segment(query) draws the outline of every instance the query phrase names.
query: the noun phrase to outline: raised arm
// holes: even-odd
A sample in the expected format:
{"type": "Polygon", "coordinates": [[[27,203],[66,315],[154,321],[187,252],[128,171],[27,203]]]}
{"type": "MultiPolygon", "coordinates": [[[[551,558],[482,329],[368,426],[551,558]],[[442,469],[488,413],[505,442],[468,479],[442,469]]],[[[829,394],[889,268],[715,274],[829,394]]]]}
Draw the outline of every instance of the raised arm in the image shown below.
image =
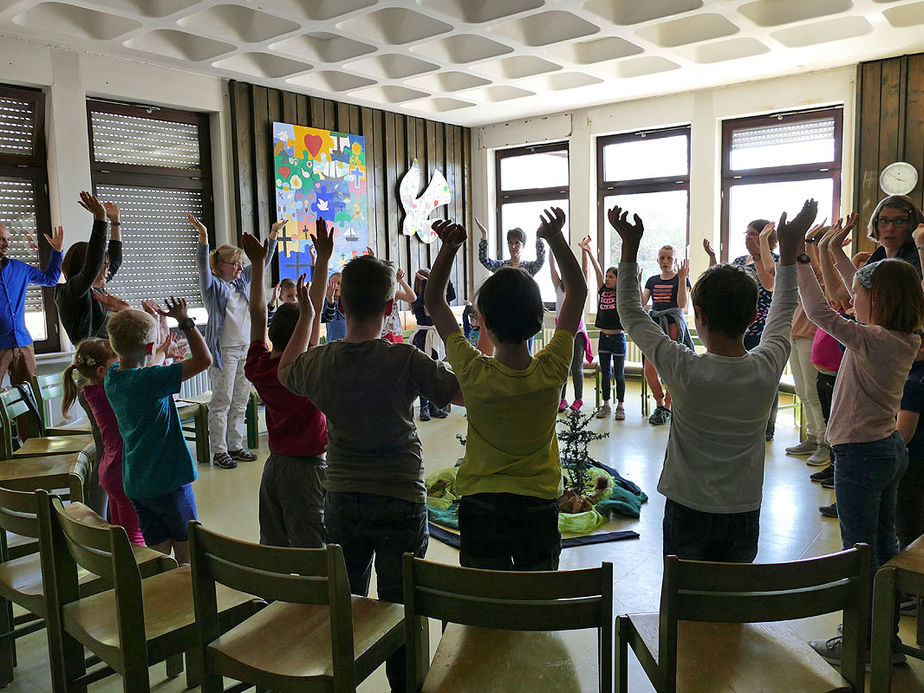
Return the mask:
{"type": "Polygon", "coordinates": [[[183,380],[189,379],[208,368],[213,361],[202,335],[196,327],[194,321],[188,317],[186,299],[170,297],[165,302],[168,310],[160,311],[163,315],[176,319],[187,340],[190,352],[190,357],[182,361],[182,376],[183,380]]]}
{"type": "Polygon", "coordinates": [[[554,255],[552,255],[549,262],[549,266],[553,287],[556,291],[561,285],[561,278],[558,273],[555,261],[554,255]]]}
{"type": "Polygon", "coordinates": [[[209,264],[208,256],[209,254],[209,246],[207,230],[198,218],[189,213],[187,219],[195,229],[198,237],[197,252],[198,279],[199,283],[200,293],[204,301],[213,290],[219,280],[212,274],[209,264]]]}
{"type": "Polygon", "coordinates": [[[447,288],[453,263],[457,252],[467,239],[467,233],[463,226],[447,220],[437,220],[432,227],[442,242],[432,268],[424,292],[425,306],[441,338],[445,341],[460,329],[446,299],[447,288]]]}
{"type": "Polygon", "coordinates": [[[776,226],[774,222],[768,222],[760,232],[759,240],[759,244],[762,264],[765,270],[771,277],[775,275],[775,265],[772,252],[770,246],[770,239],[774,231],[776,226]]]}
{"type": "Polygon", "coordinates": [[[763,264],[759,241],[752,236],[746,236],[746,245],[747,249],[754,261],[753,265],[758,277],[759,282],[762,288],[768,291],[773,291],[773,279],[767,272],[763,264]]]}
{"type": "Polygon", "coordinates": [[[401,267],[396,270],[396,277],[398,284],[398,288],[395,296],[396,300],[400,300],[408,303],[412,303],[416,300],[417,295],[406,280],[405,273],[401,267]]]}
{"type": "Polygon", "coordinates": [[[678,276],[678,293],[677,297],[678,307],[684,312],[688,302],[688,288],[687,286],[689,274],[689,260],[685,259],[680,262],[677,274],[678,276]]]}
{"type": "Polygon", "coordinates": [[[111,202],[105,202],[104,206],[110,225],[110,237],[107,249],[109,256],[109,268],[106,279],[108,283],[118,271],[123,263],[120,213],[118,205],[111,202]]]}
{"type": "Polygon", "coordinates": [[[249,308],[251,323],[250,342],[266,342],[267,318],[267,306],[265,298],[264,279],[264,264],[265,258],[268,253],[268,244],[265,240],[261,245],[260,240],[248,233],[244,233],[241,239],[242,248],[250,261],[252,269],[252,280],[250,288],[249,308]]]}
{"type": "Polygon", "coordinates": [[[859,216],[855,213],[851,213],[841,225],[841,219],[832,229],[832,236],[828,245],[828,249],[836,269],[848,291],[852,293],[853,278],[857,269],[844,251],[844,247],[849,243],[848,237],[856,223],[859,216]]]}
{"type": "Polygon", "coordinates": [[[590,262],[595,272],[598,292],[600,288],[602,288],[605,282],[605,276],[599,263],[590,246],[590,236],[587,236],[581,241],[580,246],[582,250],[582,260],[590,262]]]}
{"type": "Polygon", "coordinates": [[[285,348],[279,362],[278,371],[281,375],[308,347],[311,327],[314,320],[314,313],[308,288],[305,284],[305,274],[298,277],[297,288],[297,295],[300,314],[298,320],[288,343],[285,348]]]}
{"type": "Polygon", "coordinates": [[[717,259],[716,254],[708,238],[703,238],[703,247],[709,259],[709,267],[713,266],[717,263],[717,259]]]}
{"type": "Polygon", "coordinates": [[[73,296],[80,296],[88,292],[96,280],[104,264],[106,248],[106,221],[107,217],[104,205],[94,195],[82,190],[78,203],[93,215],[93,225],[83,266],[78,272],[72,275],[65,281],[64,290],[73,296]]]}
{"type": "Polygon", "coordinates": [[[328,276],[329,262],[333,252],[334,243],[333,238],[333,229],[328,228],[325,220],[319,217],[316,221],[316,233],[314,239],[314,246],[316,253],[316,257],[309,294],[313,310],[316,314],[322,312],[326,293],[328,289],[328,276]]]}
{"type": "MultiPolygon", "coordinates": [[[[922,267],[924,267],[924,223],[921,223],[912,233],[912,237],[915,243],[919,258],[922,267]]],[[[924,280],[922,280],[922,288],[924,288],[924,280]]]]}
{"type": "Polygon", "coordinates": [[[540,226],[537,232],[538,243],[544,240],[548,243],[553,254],[561,268],[562,279],[564,286],[565,296],[558,317],[557,328],[574,334],[580,325],[587,294],[587,287],[578,262],[561,232],[566,219],[564,211],[560,208],[556,207],[545,210],[540,218],[540,226]]]}
{"type": "Polygon", "coordinates": [[[828,300],[844,308],[848,307],[852,301],[851,295],[834,266],[834,261],[828,247],[834,234],[834,228],[830,226],[816,243],[818,260],[825,292],[828,300]]]}
{"type": "Polygon", "coordinates": [[[43,233],[44,237],[51,247],[52,251],[48,264],[44,271],[28,265],[28,277],[30,283],[49,287],[57,285],[60,275],[62,256],[63,238],[64,236],[63,227],[59,226],[53,228],[53,232],[51,236],[43,233]]]}

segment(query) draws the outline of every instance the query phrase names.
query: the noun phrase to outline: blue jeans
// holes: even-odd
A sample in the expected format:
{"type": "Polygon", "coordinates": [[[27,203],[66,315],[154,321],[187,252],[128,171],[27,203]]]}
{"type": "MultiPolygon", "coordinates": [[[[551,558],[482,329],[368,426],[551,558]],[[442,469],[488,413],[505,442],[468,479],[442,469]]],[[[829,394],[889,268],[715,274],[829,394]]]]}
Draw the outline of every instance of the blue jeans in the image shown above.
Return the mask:
{"type": "Polygon", "coordinates": [[[624,401],[626,388],[624,367],[627,347],[627,343],[625,333],[607,334],[601,332],[598,341],[598,356],[601,373],[602,396],[603,402],[610,401],[611,382],[615,377],[616,387],[616,399],[619,404],[624,401]]]}
{"type": "Polygon", "coordinates": [[[722,514],[698,511],[675,502],[667,498],[663,523],[663,555],[677,555],[680,559],[720,562],[751,563],[757,555],[758,545],[760,510],[756,510],[742,513],[722,514]]]}
{"type": "Polygon", "coordinates": [[[843,547],[847,549],[860,542],[869,544],[871,551],[871,573],[875,574],[880,567],[898,553],[899,547],[895,527],[895,517],[898,486],[908,464],[907,450],[899,433],[895,431],[888,437],[878,441],[835,445],[836,462],[835,469],[835,493],[843,547]]]}
{"type": "MultiPolygon", "coordinates": [[[[327,492],[324,501],[325,531],[327,542],[340,545],[344,555],[351,592],[363,596],[368,595],[372,562],[374,556],[379,600],[403,604],[402,558],[405,551],[423,559],[428,545],[428,525],[425,505],[391,497],[361,493],[327,492]]],[[[386,673],[392,691],[404,691],[406,686],[405,649],[401,649],[386,660],[386,673]]]]}

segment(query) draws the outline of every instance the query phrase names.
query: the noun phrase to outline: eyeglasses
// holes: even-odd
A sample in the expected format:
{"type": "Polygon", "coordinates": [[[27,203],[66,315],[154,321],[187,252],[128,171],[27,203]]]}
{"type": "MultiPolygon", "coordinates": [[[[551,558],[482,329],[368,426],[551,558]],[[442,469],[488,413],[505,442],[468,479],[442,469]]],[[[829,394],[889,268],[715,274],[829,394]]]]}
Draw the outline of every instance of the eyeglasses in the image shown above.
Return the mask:
{"type": "Polygon", "coordinates": [[[910,219],[907,217],[886,218],[882,217],[877,218],[876,225],[881,228],[892,224],[896,227],[903,227],[909,224],[910,219]]]}
{"type": "Polygon", "coordinates": [[[238,269],[243,269],[244,265],[243,264],[239,262],[227,261],[221,261],[222,263],[230,265],[238,269]]]}

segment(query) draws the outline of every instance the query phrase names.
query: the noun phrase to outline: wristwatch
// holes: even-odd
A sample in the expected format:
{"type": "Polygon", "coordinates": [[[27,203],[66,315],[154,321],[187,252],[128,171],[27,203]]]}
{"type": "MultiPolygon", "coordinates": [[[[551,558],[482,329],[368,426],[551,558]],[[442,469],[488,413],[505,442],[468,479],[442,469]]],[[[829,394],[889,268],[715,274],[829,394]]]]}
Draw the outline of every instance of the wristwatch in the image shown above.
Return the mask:
{"type": "Polygon", "coordinates": [[[194,319],[190,317],[187,317],[182,320],[178,321],[178,325],[181,330],[186,331],[190,330],[195,328],[195,323],[194,319]]]}
{"type": "Polygon", "coordinates": [[[810,264],[811,260],[810,256],[805,253],[802,253],[795,258],[797,263],[810,264]]]}

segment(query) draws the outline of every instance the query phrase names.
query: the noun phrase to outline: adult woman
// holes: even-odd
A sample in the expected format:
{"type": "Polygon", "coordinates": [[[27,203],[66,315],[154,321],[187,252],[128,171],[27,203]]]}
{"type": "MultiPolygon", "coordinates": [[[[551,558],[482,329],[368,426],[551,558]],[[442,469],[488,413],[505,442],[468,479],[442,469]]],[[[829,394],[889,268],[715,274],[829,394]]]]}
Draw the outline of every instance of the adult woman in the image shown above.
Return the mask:
{"type": "Polygon", "coordinates": [[[898,258],[912,265],[920,276],[922,276],[922,266],[912,233],[920,224],[924,223],[924,215],[909,197],[902,195],[893,195],[885,198],[879,202],[872,214],[867,229],[869,238],[879,245],[865,264],[870,264],[886,258],[898,258]]]}
{"type": "Polygon", "coordinates": [[[481,233],[481,239],[479,243],[479,260],[483,266],[491,272],[496,272],[500,267],[509,266],[522,268],[532,276],[536,275],[543,266],[546,252],[543,241],[537,236],[536,245],[536,261],[521,261],[521,253],[527,239],[524,231],[518,227],[511,229],[507,232],[507,244],[510,255],[510,260],[495,260],[487,257],[488,246],[487,239],[487,230],[476,217],[475,222],[481,233]]]}
{"type": "Polygon", "coordinates": [[[62,262],[62,272],[66,281],[54,287],[55,301],[62,324],[69,339],[75,345],[89,337],[106,337],[106,324],[109,312],[116,312],[129,305],[123,301],[106,293],[105,286],[118,270],[122,262],[122,247],[118,206],[112,203],[101,203],[96,196],[85,191],[80,193],[79,204],[93,214],[94,221],[89,242],[81,241],[71,245],[62,262]],[[111,236],[107,246],[107,217],[111,228],[111,236]]]}
{"type": "MultiPolygon", "coordinates": [[[[747,329],[744,338],[744,346],[749,350],[755,347],[759,344],[770,308],[774,284],[773,274],[767,268],[773,264],[765,261],[762,255],[760,239],[761,232],[772,223],[767,219],[757,219],[747,224],[745,240],[748,254],[735,258],[732,264],[744,267],[753,275],[758,284],[758,301],[755,319],[747,329]]],[[[766,430],[766,441],[772,440],[775,432],[775,424],[778,402],[774,400],[766,430]]],[[[776,246],[776,238],[771,226],[765,238],[772,258],[775,262],[779,257],[772,251],[776,246]]]]}

